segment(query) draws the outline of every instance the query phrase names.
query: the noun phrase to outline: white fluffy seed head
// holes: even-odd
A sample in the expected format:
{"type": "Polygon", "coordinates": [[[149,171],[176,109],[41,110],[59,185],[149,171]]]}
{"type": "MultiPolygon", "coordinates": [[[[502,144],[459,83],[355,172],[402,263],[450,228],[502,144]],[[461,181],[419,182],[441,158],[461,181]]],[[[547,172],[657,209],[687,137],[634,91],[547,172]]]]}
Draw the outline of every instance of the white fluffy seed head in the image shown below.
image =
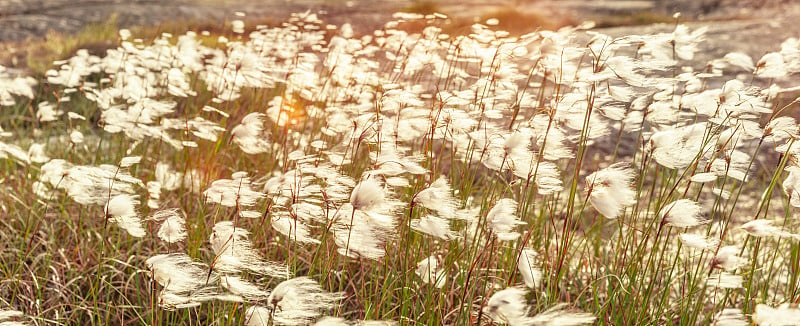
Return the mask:
{"type": "Polygon", "coordinates": [[[71,132],[69,136],[71,142],[75,144],[80,144],[84,142],[84,134],[79,131],[75,130],[71,132]]]}
{"type": "Polygon", "coordinates": [[[760,219],[756,220],[753,220],[746,223],[739,227],[749,234],[756,237],[786,237],[798,239],[796,238],[800,237],[796,234],[793,234],[783,230],[776,226],[775,226],[772,220],[760,219]]]}
{"type": "Polygon", "coordinates": [[[755,75],[764,78],[780,78],[786,76],[787,72],[786,68],[786,64],[781,54],[776,52],[771,52],[766,54],[756,63],[755,68],[755,75]]]}
{"type": "Polygon", "coordinates": [[[311,235],[311,229],[302,220],[296,219],[289,214],[284,212],[281,214],[276,214],[271,220],[271,227],[275,230],[294,241],[305,243],[312,243],[317,244],[321,242],[311,235]]]}
{"type": "Polygon", "coordinates": [[[343,292],[331,293],[325,292],[317,282],[308,277],[299,277],[287,280],[277,285],[267,299],[268,308],[271,310],[273,321],[278,324],[289,325],[306,325],[321,316],[323,311],[333,308],[344,296],[343,292]]]}
{"type": "Polygon", "coordinates": [[[760,326],[787,325],[796,325],[796,323],[800,318],[800,308],[799,308],[788,303],[784,303],[775,308],[765,304],[760,304],[756,305],[752,318],[753,323],[760,326]]]}
{"type": "Polygon", "coordinates": [[[679,236],[681,242],[685,245],[689,247],[704,250],[712,249],[716,247],[719,243],[719,239],[715,239],[707,238],[705,235],[684,233],[679,236]]]}
{"type": "Polygon", "coordinates": [[[115,196],[109,200],[104,209],[107,219],[126,231],[133,237],[142,237],[146,235],[146,232],[143,226],[136,207],[139,203],[135,196],[125,194],[121,194],[115,196]]]}
{"type": "Polygon", "coordinates": [[[441,176],[428,187],[422,190],[415,195],[412,202],[421,206],[435,211],[445,218],[451,218],[455,217],[455,213],[457,208],[457,204],[455,199],[452,194],[452,189],[446,177],[441,176]]]}
{"type": "Polygon", "coordinates": [[[789,172],[787,178],[783,181],[782,185],[784,192],[789,198],[789,202],[791,206],[796,207],[800,207],[800,167],[796,166],[788,166],[785,170],[789,172]]]}
{"type": "Polygon", "coordinates": [[[530,288],[535,288],[539,284],[541,284],[541,280],[543,276],[541,269],[536,266],[537,258],[538,254],[534,251],[529,249],[524,249],[521,254],[517,265],[520,273],[526,286],[530,288]]]}
{"type": "MultiPolygon", "coordinates": [[[[0,321],[5,321],[6,319],[15,318],[20,318],[24,316],[24,313],[20,311],[14,310],[0,310],[0,321]]],[[[4,324],[6,323],[1,323],[4,324]]]]}
{"type": "Polygon", "coordinates": [[[142,157],[140,156],[129,156],[121,159],[119,166],[122,168],[126,168],[139,163],[140,162],[142,157]]]}
{"type": "Polygon", "coordinates": [[[203,192],[206,201],[216,203],[228,207],[252,207],[261,199],[267,196],[253,188],[251,180],[245,172],[236,172],[232,175],[232,179],[221,179],[213,181],[209,187],[203,192]]]}
{"type": "Polygon", "coordinates": [[[209,267],[203,263],[196,262],[184,253],[175,253],[171,254],[161,254],[150,257],[145,261],[146,267],[150,270],[155,281],[162,286],[164,291],[179,293],[185,293],[197,291],[217,281],[217,274],[213,273],[209,274],[209,267]]]}
{"type": "Polygon", "coordinates": [[[222,275],[220,278],[220,285],[235,295],[240,296],[246,300],[253,301],[263,300],[268,297],[269,293],[257,285],[245,280],[238,276],[228,275],[222,275]]]}
{"type": "Polygon", "coordinates": [[[46,163],[51,159],[47,155],[45,149],[45,144],[41,143],[34,143],[30,145],[28,151],[28,155],[31,161],[35,163],[46,163]]]}
{"type": "Polygon", "coordinates": [[[497,292],[492,295],[488,301],[484,310],[490,317],[494,321],[499,323],[514,324],[518,321],[523,319],[527,316],[528,308],[525,297],[528,291],[518,287],[512,287],[497,292]]]}
{"type": "Polygon", "coordinates": [[[710,276],[707,281],[709,285],[725,289],[733,289],[742,288],[743,280],[742,276],[729,273],[723,271],[717,274],[710,276]]]}
{"type": "Polygon", "coordinates": [[[519,225],[526,224],[526,223],[519,220],[516,214],[518,203],[514,200],[509,198],[505,198],[498,201],[487,214],[487,220],[490,226],[493,231],[501,241],[509,241],[517,238],[521,235],[513,230],[519,225]]]}
{"type": "Polygon", "coordinates": [[[450,229],[450,222],[445,219],[431,215],[426,215],[411,221],[411,228],[419,232],[444,240],[451,240],[457,238],[458,236],[455,232],[450,229]]]}
{"type": "Polygon", "coordinates": [[[745,317],[741,309],[735,308],[725,308],[720,312],[715,315],[713,320],[715,325],[728,326],[746,326],[750,325],[750,324],[745,317]]]}
{"type": "Polygon", "coordinates": [[[374,178],[368,177],[355,186],[350,197],[350,204],[356,209],[363,210],[367,210],[373,207],[384,203],[385,199],[384,187],[374,178]]]}
{"type": "Polygon", "coordinates": [[[353,258],[360,257],[376,260],[386,255],[385,242],[393,237],[394,227],[385,227],[377,223],[371,218],[367,212],[356,210],[347,202],[339,209],[334,218],[333,230],[335,243],[339,248],[337,251],[342,255],[353,258]]]}
{"type": "Polygon", "coordinates": [[[681,199],[665,205],[663,206],[659,214],[664,224],[677,227],[691,227],[711,222],[702,217],[702,208],[698,203],[688,199],[681,199]]]}
{"type": "Polygon", "coordinates": [[[245,313],[246,317],[246,321],[245,325],[250,326],[268,326],[272,320],[271,315],[271,311],[269,308],[261,306],[251,306],[247,308],[245,313]]]}
{"type": "Polygon", "coordinates": [[[111,217],[117,217],[129,215],[137,215],[136,207],[138,200],[134,196],[125,194],[121,194],[111,198],[106,205],[104,210],[106,214],[111,217]]]}
{"type": "Polygon", "coordinates": [[[443,269],[439,268],[439,259],[435,256],[431,256],[421,260],[417,265],[415,272],[421,279],[423,283],[430,284],[437,288],[441,288],[445,285],[446,281],[446,274],[443,269]]]}
{"type": "Polygon", "coordinates": [[[728,271],[734,270],[745,264],[748,261],[744,258],[739,256],[740,248],[733,246],[722,246],[718,251],[716,255],[712,260],[712,266],[728,271]]]}
{"type": "Polygon", "coordinates": [[[314,325],[315,326],[348,326],[352,325],[345,319],[340,317],[336,317],[326,316],[318,320],[317,321],[314,325]]]}
{"type": "Polygon", "coordinates": [[[286,278],[288,275],[287,267],[280,264],[264,260],[260,254],[253,247],[253,245],[248,236],[249,232],[242,228],[234,226],[233,222],[229,221],[222,221],[215,224],[210,239],[211,245],[216,256],[212,267],[217,270],[224,273],[238,273],[244,271],[248,271],[255,274],[286,278]]]}
{"type": "Polygon", "coordinates": [[[521,325],[559,325],[563,326],[576,325],[582,325],[593,324],[596,318],[593,314],[568,309],[569,305],[567,304],[561,303],[538,314],[530,318],[526,318],[521,325]]]}
{"type": "Polygon", "coordinates": [[[632,184],[634,177],[634,171],[625,164],[618,163],[601,170],[595,172],[586,177],[587,190],[590,204],[605,217],[613,219],[619,216],[624,208],[635,203],[636,192],[632,188],[632,184]]]}
{"type": "Polygon", "coordinates": [[[156,212],[152,218],[158,221],[163,221],[158,231],[157,236],[162,240],[168,243],[175,243],[183,240],[188,236],[185,224],[185,219],[180,213],[178,209],[169,209],[156,212]]]}

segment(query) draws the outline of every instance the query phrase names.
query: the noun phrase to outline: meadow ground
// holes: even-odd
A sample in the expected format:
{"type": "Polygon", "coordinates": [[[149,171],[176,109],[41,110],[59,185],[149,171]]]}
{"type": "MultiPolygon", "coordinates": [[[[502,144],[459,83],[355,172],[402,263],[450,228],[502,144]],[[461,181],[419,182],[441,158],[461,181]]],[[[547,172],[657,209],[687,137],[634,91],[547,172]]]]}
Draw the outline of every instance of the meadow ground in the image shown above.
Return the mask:
{"type": "Polygon", "coordinates": [[[800,325],[800,233],[794,213],[800,206],[800,172],[795,75],[800,71],[800,40],[792,38],[758,56],[734,51],[695,65],[713,34],[675,19],[666,32],[609,36],[586,25],[525,33],[503,31],[503,16],[465,25],[442,14],[399,13],[377,30],[359,34],[349,24],[332,25],[309,11],[258,26],[242,16],[215,30],[205,25],[164,25],[171,30],[118,30],[102,24],[54,45],[40,44],[45,53],[71,53],[65,60],[26,60],[29,77],[14,69],[0,69],[0,300],[0,325],[30,324],[273,325],[524,325],[643,324],[800,325]],[[114,40],[92,50],[79,48],[95,39],[114,40]]]}

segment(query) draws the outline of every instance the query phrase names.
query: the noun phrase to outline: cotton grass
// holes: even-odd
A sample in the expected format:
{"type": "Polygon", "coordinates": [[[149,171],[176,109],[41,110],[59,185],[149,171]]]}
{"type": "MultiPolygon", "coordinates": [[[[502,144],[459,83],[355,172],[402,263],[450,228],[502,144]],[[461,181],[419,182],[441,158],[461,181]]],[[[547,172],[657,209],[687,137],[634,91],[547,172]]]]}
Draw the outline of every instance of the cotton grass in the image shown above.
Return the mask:
{"type": "Polygon", "coordinates": [[[447,16],[401,14],[376,31],[326,24],[314,13],[305,11],[273,26],[254,26],[237,17],[228,36],[191,32],[136,39],[131,31],[119,31],[119,43],[100,56],[81,50],[61,61],[37,81],[0,68],[0,102],[10,114],[0,116],[0,194],[3,281],[4,323],[111,324],[385,325],[414,323],[436,325],[499,323],[511,325],[654,324],[774,324],[793,319],[797,299],[797,223],[792,217],[800,202],[797,138],[800,130],[790,112],[797,107],[792,79],[800,70],[800,43],[791,38],[759,59],[735,51],[695,68],[690,65],[709,36],[677,22],[669,33],[612,37],[582,26],[515,36],[495,29],[500,20],[474,25],[463,35],[446,35],[447,16]],[[421,25],[420,34],[404,28],[421,25]]]}

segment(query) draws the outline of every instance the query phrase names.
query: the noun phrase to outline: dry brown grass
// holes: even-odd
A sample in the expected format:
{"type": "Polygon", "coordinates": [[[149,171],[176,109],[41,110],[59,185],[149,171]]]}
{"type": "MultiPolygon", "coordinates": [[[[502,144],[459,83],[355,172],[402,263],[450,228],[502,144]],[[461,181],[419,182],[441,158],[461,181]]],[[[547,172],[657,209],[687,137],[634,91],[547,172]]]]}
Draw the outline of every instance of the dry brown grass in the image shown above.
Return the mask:
{"type": "Polygon", "coordinates": [[[596,23],[597,28],[644,25],[660,23],[674,23],[676,19],[669,15],[653,12],[646,11],[631,14],[629,15],[607,15],[595,17],[593,18],[596,23]]]}
{"type": "MultiPolygon", "coordinates": [[[[23,41],[0,43],[0,50],[8,55],[0,59],[0,65],[27,71],[35,75],[43,75],[46,70],[51,68],[53,61],[71,57],[80,49],[87,49],[91,54],[103,56],[108,49],[117,47],[120,41],[118,32],[120,28],[116,14],[104,22],[89,24],[76,33],[72,34],[51,30],[41,39],[31,39],[23,41]]],[[[176,35],[184,34],[188,31],[202,32],[207,30],[212,36],[197,35],[199,39],[207,46],[217,46],[218,36],[224,36],[232,39],[241,36],[232,32],[230,22],[215,22],[192,19],[193,20],[179,20],[167,22],[153,26],[142,26],[130,28],[133,35],[147,42],[165,33],[176,35]]],[[[257,25],[264,25],[273,26],[277,24],[275,20],[268,18],[251,18],[245,20],[245,35],[254,30],[257,25]]]]}

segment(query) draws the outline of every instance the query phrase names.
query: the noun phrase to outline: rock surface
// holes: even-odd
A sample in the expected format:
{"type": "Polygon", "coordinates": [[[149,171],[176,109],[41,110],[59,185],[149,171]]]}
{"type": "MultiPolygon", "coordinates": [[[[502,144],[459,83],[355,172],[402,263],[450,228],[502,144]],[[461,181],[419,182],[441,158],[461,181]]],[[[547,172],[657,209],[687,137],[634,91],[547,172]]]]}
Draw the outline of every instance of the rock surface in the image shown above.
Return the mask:
{"type": "Polygon", "coordinates": [[[271,0],[258,2],[242,0],[181,0],[173,1],[139,0],[0,0],[0,41],[21,41],[26,39],[43,37],[51,30],[68,33],[77,31],[88,24],[104,21],[116,13],[119,26],[124,27],[154,25],[177,20],[193,20],[219,22],[235,19],[234,12],[245,12],[250,17],[267,17],[284,20],[291,12],[302,12],[307,10],[329,12],[326,16],[331,23],[342,22],[346,20],[357,21],[366,26],[376,25],[404,3],[390,0],[355,1],[295,0],[271,0]]]}

